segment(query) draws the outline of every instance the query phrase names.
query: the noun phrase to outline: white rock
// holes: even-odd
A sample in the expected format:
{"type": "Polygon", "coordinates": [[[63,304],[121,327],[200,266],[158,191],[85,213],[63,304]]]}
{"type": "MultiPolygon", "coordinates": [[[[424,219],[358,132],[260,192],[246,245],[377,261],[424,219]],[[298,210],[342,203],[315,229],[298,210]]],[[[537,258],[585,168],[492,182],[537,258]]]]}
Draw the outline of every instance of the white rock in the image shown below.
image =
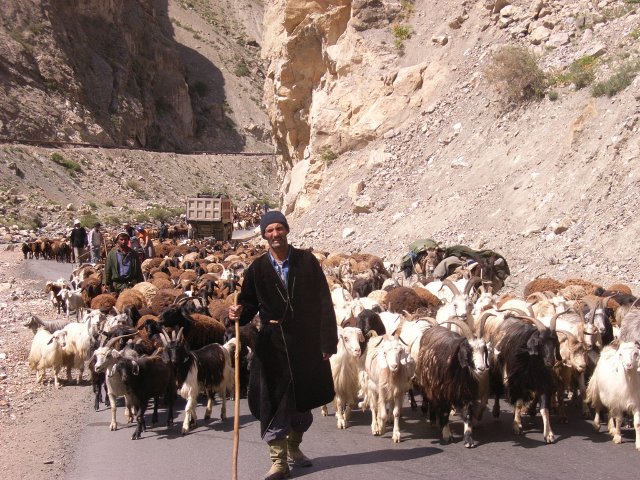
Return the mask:
{"type": "Polygon", "coordinates": [[[342,234],[342,238],[345,239],[355,234],[355,230],[353,228],[347,227],[343,229],[342,234]]]}
{"type": "Polygon", "coordinates": [[[537,45],[547,40],[551,34],[550,30],[543,26],[539,26],[534,29],[529,36],[529,40],[532,44],[537,45]]]}

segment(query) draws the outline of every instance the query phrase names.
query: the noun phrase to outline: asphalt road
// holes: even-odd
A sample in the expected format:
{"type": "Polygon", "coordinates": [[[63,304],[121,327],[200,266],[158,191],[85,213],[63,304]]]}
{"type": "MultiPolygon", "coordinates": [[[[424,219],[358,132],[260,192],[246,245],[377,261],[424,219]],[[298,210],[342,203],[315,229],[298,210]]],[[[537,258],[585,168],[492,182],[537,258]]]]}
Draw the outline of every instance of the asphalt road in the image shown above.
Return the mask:
{"type": "MultiPolygon", "coordinates": [[[[634,429],[624,428],[622,445],[614,445],[602,428],[600,433],[595,433],[590,424],[580,418],[577,409],[570,409],[570,424],[564,425],[552,421],[552,427],[559,439],[554,445],[545,445],[542,440],[542,422],[539,416],[533,419],[525,418],[525,434],[517,437],[510,431],[511,417],[505,409],[498,422],[487,416],[473,435],[478,447],[466,450],[461,440],[462,424],[454,417],[453,427],[454,441],[446,446],[440,442],[438,432],[429,426],[420,413],[405,407],[401,427],[403,437],[401,444],[392,444],[390,430],[383,437],[373,437],[370,432],[370,412],[355,411],[348,429],[340,431],[336,427],[332,409],[329,417],[321,417],[319,410],[314,412],[314,422],[303,443],[303,451],[315,460],[313,467],[294,470],[293,477],[313,480],[401,478],[405,480],[478,478],[506,479],[523,478],[560,479],[581,478],[586,479],[637,478],[640,471],[640,454],[634,449],[634,429]]],[[[143,433],[141,440],[130,440],[135,424],[122,424],[118,432],[109,431],[110,412],[106,409],[87,413],[87,426],[78,433],[75,455],[66,479],[71,480],[103,479],[107,477],[121,479],[195,478],[230,479],[233,437],[233,418],[221,422],[219,404],[214,409],[214,418],[206,423],[200,417],[196,428],[185,436],[181,436],[182,403],[175,424],[167,429],[162,411],[159,424],[143,433]]],[[[266,446],[259,438],[259,425],[248,412],[245,399],[241,401],[238,479],[261,479],[270,466],[266,446]]],[[[123,409],[118,407],[119,422],[124,420],[123,409]]],[[[228,402],[228,412],[233,413],[233,402],[228,402]]],[[[200,405],[197,414],[203,416],[204,406],[200,405]]]]}

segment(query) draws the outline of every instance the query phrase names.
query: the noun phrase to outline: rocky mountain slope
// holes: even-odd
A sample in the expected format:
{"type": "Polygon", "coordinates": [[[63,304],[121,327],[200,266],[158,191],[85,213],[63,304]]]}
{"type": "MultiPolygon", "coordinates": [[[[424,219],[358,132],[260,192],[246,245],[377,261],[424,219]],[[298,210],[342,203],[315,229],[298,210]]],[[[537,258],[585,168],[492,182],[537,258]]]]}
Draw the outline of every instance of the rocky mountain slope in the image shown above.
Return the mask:
{"type": "Polygon", "coordinates": [[[263,73],[256,39],[255,2],[216,2],[215,9],[205,0],[173,1],[164,0],[59,2],[35,0],[5,0],[0,16],[0,135],[5,138],[83,142],[107,146],[131,146],[173,151],[212,150],[235,151],[264,149],[270,139],[265,134],[266,118],[260,106],[263,73]]]}
{"type": "MultiPolygon", "coordinates": [[[[558,2],[489,0],[480,2],[440,0],[391,1],[343,0],[312,2],[302,0],[250,1],[212,4],[203,0],[141,3],[157,13],[156,28],[171,41],[183,68],[217,81],[208,93],[224,91],[225,115],[233,120],[230,142],[245,149],[266,148],[270,132],[281,155],[260,157],[260,163],[229,160],[230,170],[208,169],[214,158],[116,151],[68,150],[59,153],[81,164],[84,173],[72,178],[50,159],[56,151],[20,146],[2,148],[2,207],[7,215],[20,215],[26,205],[47,220],[63,222],[85,210],[105,216],[162,205],[179,207],[183,191],[219,184],[244,201],[276,197],[291,219],[293,243],[326,250],[369,251],[396,262],[415,238],[430,237],[447,245],[460,243],[499,250],[510,262],[513,274],[508,287],[517,288],[535,275],[582,276],[604,283],[619,280],[640,285],[640,271],[635,265],[633,240],[637,231],[640,92],[638,39],[640,35],[640,7],[635,0],[570,0],[558,2]],[[609,87],[624,72],[630,81],[605,95],[593,96],[594,85],[609,87]],[[514,47],[515,65],[495,63],[506,47],[514,47]],[[219,70],[199,70],[196,52],[219,70]],[[531,62],[542,72],[537,84],[529,78],[531,62]],[[126,182],[131,179],[143,185],[142,194],[126,182]],[[67,203],[74,203],[75,211],[65,211],[67,203]]],[[[21,116],[16,110],[1,121],[5,130],[15,123],[35,125],[40,117],[27,108],[21,116]]],[[[165,124],[188,145],[198,146],[171,121],[165,124]]],[[[15,12],[43,2],[12,3],[15,12]]],[[[5,95],[7,73],[20,70],[1,68],[5,95]]],[[[214,143],[222,136],[203,135],[214,143]]]]}

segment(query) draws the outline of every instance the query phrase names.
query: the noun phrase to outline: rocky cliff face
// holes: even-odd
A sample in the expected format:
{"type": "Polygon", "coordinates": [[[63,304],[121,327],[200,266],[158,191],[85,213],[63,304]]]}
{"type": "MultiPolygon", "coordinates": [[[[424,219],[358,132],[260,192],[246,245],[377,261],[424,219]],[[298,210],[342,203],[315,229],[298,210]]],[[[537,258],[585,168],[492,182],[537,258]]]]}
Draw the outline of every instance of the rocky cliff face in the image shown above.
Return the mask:
{"type": "MultiPolygon", "coordinates": [[[[608,0],[596,3],[584,0],[556,2],[484,1],[351,2],[330,4],[319,13],[317,3],[291,0],[272,5],[288,8],[305,28],[280,31],[281,46],[306,46],[303,56],[288,48],[266,50],[270,63],[266,94],[271,99],[270,118],[291,167],[283,187],[284,209],[291,213],[292,239],[298,245],[347,252],[369,251],[396,261],[413,239],[430,237],[447,245],[458,243],[501,251],[513,265],[511,282],[524,283],[539,274],[601,278],[640,282],[633,248],[629,243],[640,225],[633,215],[640,193],[637,171],[640,160],[640,78],[636,77],[640,66],[640,9],[631,2],[608,0]],[[534,55],[547,80],[544,95],[534,101],[509,102],[509,83],[489,83],[487,72],[494,56],[504,46],[520,47],[534,55]],[[321,25],[319,20],[342,9],[351,11],[346,27],[337,39],[326,41],[321,25]],[[288,65],[295,65],[295,74],[318,79],[290,110],[276,106],[289,104],[291,89],[288,65]],[[633,71],[626,86],[608,95],[594,96],[592,86],[615,83],[626,69],[633,71]],[[307,66],[305,58],[322,59],[307,66]]],[[[519,80],[516,68],[511,80],[519,80]]]]}
{"type": "MultiPolygon", "coordinates": [[[[176,40],[176,29],[188,29],[203,42],[223,32],[209,25],[207,33],[198,34],[190,22],[176,20],[179,16],[169,16],[170,2],[163,0],[128,1],[124,0],[40,1],[5,0],[0,16],[0,133],[3,137],[84,142],[115,146],[124,145],[166,150],[198,150],[203,149],[242,150],[247,142],[233,121],[224,89],[223,65],[217,65],[197,51],[201,46],[189,46],[176,40]]],[[[250,48],[235,43],[241,32],[227,33],[227,42],[236,46],[243,65],[250,64],[242,58],[251,55],[250,48]]],[[[209,13],[202,2],[196,1],[190,10],[209,13]]],[[[213,23],[217,18],[205,17],[213,23]]]]}
{"type": "MultiPolygon", "coordinates": [[[[575,60],[587,57],[600,58],[596,78],[607,78],[623,56],[639,57],[631,34],[638,25],[638,15],[630,2],[607,0],[597,4],[584,0],[560,2],[491,0],[483,2],[411,1],[355,1],[318,2],[299,0],[280,1],[270,3],[266,13],[264,55],[269,62],[265,95],[271,121],[287,173],[283,187],[283,202],[285,211],[303,213],[320,200],[318,194],[332,175],[328,165],[345,152],[358,150],[365,159],[369,154],[367,147],[391,137],[418,122],[422,137],[412,140],[430,154],[453,150],[448,146],[454,137],[466,143],[469,154],[482,161],[480,149],[487,138],[500,135],[501,118],[509,109],[504,106],[504,94],[493,89],[484,78],[484,71],[493,52],[502,45],[523,46],[535,54],[542,68],[561,77],[575,60]],[[475,128],[452,132],[448,113],[460,109],[473,118],[475,128]]],[[[585,108],[583,101],[573,93],[576,87],[564,79],[556,88],[577,111],[585,108]]],[[[572,150],[560,141],[554,151],[569,157],[572,150]]],[[[606,100],[597,99],[595,110],[605,109],[606,100]]],[[[544,123],[546,113],[543,109],[536,122],[544,123]]],[[[516,138],[512,148],[521,142],[516,138]]]]}

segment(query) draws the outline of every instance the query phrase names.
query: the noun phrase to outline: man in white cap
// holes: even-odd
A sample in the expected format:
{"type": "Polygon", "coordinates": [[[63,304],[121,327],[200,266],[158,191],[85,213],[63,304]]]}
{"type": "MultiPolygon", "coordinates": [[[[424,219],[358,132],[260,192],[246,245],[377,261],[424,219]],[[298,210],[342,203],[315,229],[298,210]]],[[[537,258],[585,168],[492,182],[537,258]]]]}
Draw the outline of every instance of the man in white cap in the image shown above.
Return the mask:
{"type": "Polygon", "coordinates": [[[74,225],[69,237],[70,243],[73,249],[74,257],[74,262],[79,264],[86,259],[86,248],[88,244],[87,238],[87,234],[86,230],[82,227],[79,219],[74,220],[74,225]]]}

